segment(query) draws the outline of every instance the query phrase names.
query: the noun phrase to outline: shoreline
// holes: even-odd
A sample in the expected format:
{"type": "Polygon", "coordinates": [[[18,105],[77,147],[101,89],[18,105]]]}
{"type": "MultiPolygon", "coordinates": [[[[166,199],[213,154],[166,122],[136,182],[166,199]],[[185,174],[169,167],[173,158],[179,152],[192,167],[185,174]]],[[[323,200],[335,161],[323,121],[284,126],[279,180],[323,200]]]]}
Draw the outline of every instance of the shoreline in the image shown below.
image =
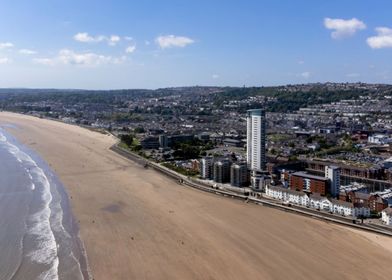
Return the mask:
{"type": "MultiPolygon", "coordinates": [[[[386,279],[392,272],[390,251],[358,233],[336,225],[255,205],[244,205],[241,201],[222,198],[180,186],[153,170],[147,170],[109,150],[115,142],[114,138],[74,126],[28,116],[9,113],[0,113],[0,123],[13,123],[21,129],[10,129],[12,134],[24,144],[37,152],[50,166],[64,185],[69,196],[71,207],[79,222],[81,239],[85,244],[90,266],[95,279],[207,279],[261,279],[299,279],[303,278],[324,279],[340,278],[353,279],[366,275],[386,279]],[[363,263],[363,271],[346,271],[346,266],[356,266],[363,263]],[[324,251],[322,256],[313,252],[324,251]],[[327,266],[336,267],[332,272],[327,266]]],[[[389,248],[390,239],[380,243],[389,248]]]]}
{"type": "Polygon", "coordinates": [[[28,208],[39,209],[37,212],[31,212],[25,217],[20,217],[26,219],[25,230],[23,233],[21,252],[21,260],[12,277],[16,277],[16,279],[27,277],[26,273],[31,269],[31,273],[35,273],[50,263],[43,263],[42,255],[52,261],[48,270],[42,270],[42,274],[46,274],[55,277],[62,275],[68,275],[74,279],[92,279],[91,274],[88,273],[88,262],[83,247],[83,241],[80,239],[79,230],[76,226],[76,218],[72,211],[65,188],[47,163],[34,151],[29,147],[20,143],[15,137],[8,132],[6,127],[0,127],[0,135],[5,146],[12,147],[4,150],[22,168],[9,171],[19,173],[21,177],[27,172],[27,176],[31,180],[26,182],[32,186],[24,191],[25,196],[31,196],[31,201],[35,201],[38,203],[30,203],[28,208]],[[45,242],[50,243],[52,236],[55,247],[57,243],[57,256],[51,260],[50,252],[51,248],[47,248],[49,251],[43,250],[48,244],[41,248],[40,242],[45,242]],[[41,228],[37,232],[37,227],[32,221],[38,218],[43,219],[40,223],[47,224],[47,228],[41,228]],[[42,215],[43,211],[48,211],[47,220],[44,219],[46,215],[42,215]],[[23,251],[28,247],[33,251],[23,251]],[[38,236],[35,240],[31,236],[38,236]],[[46,234],[39,235],[40,231],[46,234]],[[26,243],[26,235],[29,241],[26,243]],[[26,226],[28,222],[31,226],[26,226]]]}
{"type": "Polygon", "coordinates": [[[64,217],[68,217],[68,223],[67,223],[70,228],[70,233],[72,236],[73,242],[73,246],[77,251],[78,255],[77,257],[83,277],[83,280],[89,280],[94,279],[89,265],[88,257],[86,249],[80,233],[80,228],[76,216],[73,212],[70,202],[69,194],[68,194],[65,186],[60,181],[60,185],[55,186],[59,189],[60,196],[63,198],[61,202],[64,213],[63,214],[64,217]]]}

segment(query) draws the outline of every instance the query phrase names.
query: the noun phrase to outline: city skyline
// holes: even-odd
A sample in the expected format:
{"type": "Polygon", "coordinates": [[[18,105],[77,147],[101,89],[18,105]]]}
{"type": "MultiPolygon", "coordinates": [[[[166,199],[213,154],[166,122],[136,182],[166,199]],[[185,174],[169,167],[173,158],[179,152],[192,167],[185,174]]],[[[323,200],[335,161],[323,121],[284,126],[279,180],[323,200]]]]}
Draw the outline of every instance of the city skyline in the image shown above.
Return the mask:
{"type": "Polygon", "coordinates": [[[41,1],[3,1],[0,13],[3,23],[0,28],[0,87],[65,88],[98,89],[145,88],[203,85],[232,86],[254,86],[320,82],[347,82],[392,83],[392,70],[388,63],[392,49],[392,23],[389,18],[388,12],[392,6],[388,1],[379,1],[377,5],[370,1],[328,1],[328,3],[302,1],[249,1],[238,3],[229,0],[223,5],[216,1],[195,1],[184,3],[175,0],[169,4],[159,1],[144,3],[121,1],[106,3],[67,1],[41,1]]]}

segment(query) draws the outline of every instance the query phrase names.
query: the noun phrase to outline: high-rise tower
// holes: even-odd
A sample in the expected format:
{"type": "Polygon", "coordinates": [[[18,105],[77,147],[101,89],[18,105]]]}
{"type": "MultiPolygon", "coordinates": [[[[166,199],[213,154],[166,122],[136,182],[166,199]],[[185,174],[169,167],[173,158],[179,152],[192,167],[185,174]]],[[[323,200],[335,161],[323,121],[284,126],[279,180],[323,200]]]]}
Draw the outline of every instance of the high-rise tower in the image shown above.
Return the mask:
{"type": "Polygon", "coordinates": [[[339,167],[335,166],[325,166],[325,177],[330,179],[330,192],[333,197],[338,197],[340,192],[340,174],[341,170],[339,167]]]}
{"type": "Polygon", "coordinates": [[[247,158],[248,166],[251,171],[265,171],[266,167],[266,126],[265,111],[262,109],[255,109],[253,110],[248,110],[247,113],[247,158]]]}
{"type": "Polygon", "coordinates": [[[267,181],[266,170],[266,124],[265,111],[262,109],[255,109],[247,111],[247,159],[248,167],[251,173],[251,185],[254,190],[262,190],[267,181]]]}

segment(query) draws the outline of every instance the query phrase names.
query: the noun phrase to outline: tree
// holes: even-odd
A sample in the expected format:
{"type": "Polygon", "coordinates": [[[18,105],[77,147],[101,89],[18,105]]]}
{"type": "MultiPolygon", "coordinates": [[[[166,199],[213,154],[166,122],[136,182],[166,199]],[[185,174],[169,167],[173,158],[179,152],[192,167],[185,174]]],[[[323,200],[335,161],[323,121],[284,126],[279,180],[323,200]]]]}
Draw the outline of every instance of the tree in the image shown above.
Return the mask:
{"type": "Polygon", "coordinates": [[[137,133],[144,133],[145,131],[144,127],[138,127],[134,129],[134,132],[137,133]]]}
{"type": "Polygon", "coordinates": [[[133,136],[129,134],[124,134],[122,135],[121,136],[121,141],[127,145],[127,146],[131,146],[133,142],[133,136]]]}

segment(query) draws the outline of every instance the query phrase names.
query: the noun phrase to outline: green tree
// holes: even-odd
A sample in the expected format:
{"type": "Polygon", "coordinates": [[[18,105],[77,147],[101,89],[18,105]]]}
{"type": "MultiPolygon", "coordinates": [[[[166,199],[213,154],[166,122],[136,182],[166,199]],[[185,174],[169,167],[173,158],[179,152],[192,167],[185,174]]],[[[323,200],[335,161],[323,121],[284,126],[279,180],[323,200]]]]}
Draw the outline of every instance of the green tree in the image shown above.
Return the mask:
{"type": "Polygon", "coordinates": [[[136,133],[144,133],[145,131],[144,127],[141,126],[134,129],[135,134],[136,133]]]}
{"type": "Polygon", "coordinates": [[[122,135],[121,136],[121,141],[124,142],[129,148],[132,145],[133,141],[133,136],[129,134],[124,134],[122,135]]]}

